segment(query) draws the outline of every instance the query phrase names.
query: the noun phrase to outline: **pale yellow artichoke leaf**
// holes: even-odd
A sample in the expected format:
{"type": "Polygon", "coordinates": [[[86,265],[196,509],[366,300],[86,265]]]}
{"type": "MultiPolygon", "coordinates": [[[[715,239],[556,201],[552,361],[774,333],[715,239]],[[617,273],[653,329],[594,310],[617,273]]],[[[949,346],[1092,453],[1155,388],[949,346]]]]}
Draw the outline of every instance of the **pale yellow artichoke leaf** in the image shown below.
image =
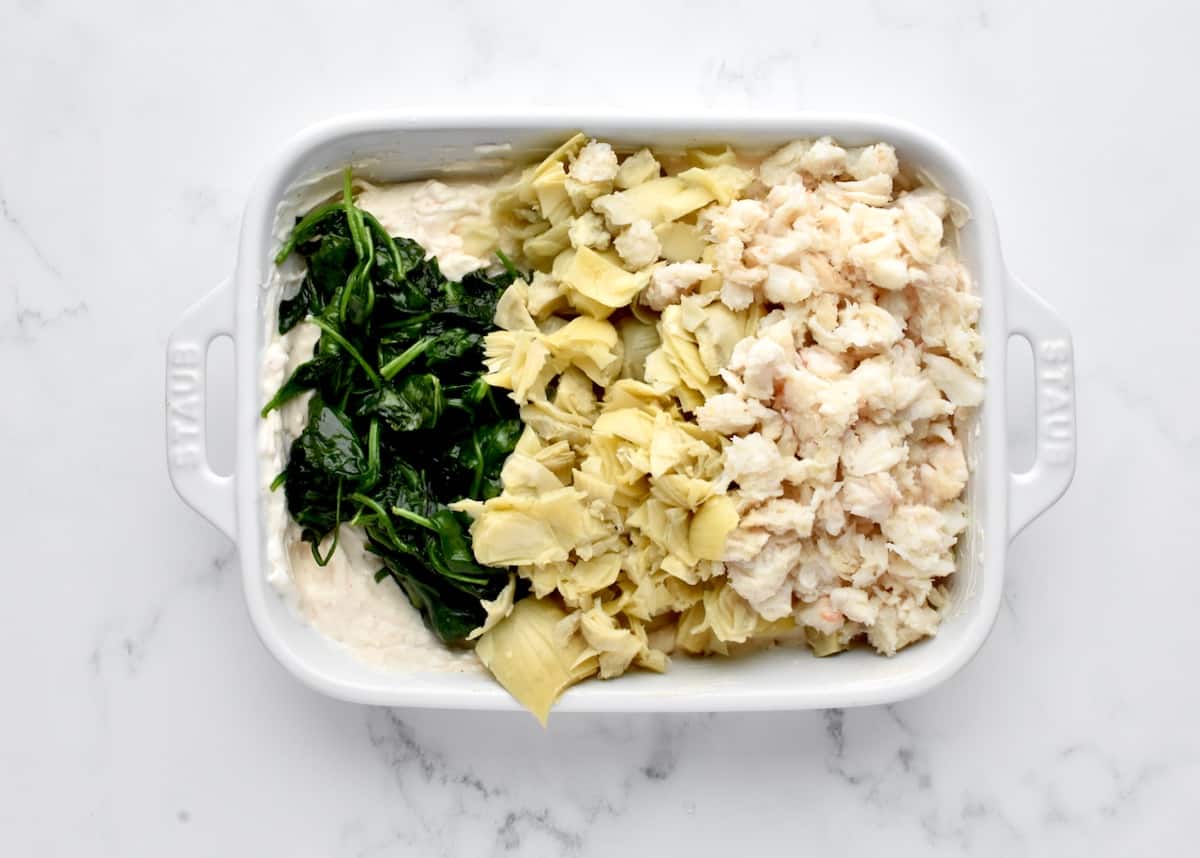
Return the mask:
{"type": "Polygon", "coordinates": [[[530,182],[550,172],[554,172],[556,167],[560,168],[583,148],[587,141],[587,137],[581,132],[577,132],[562,143],[531,171],[530,182]]]}
{"type": "Polygon", "coordinates": [[[593,208],[604,215],[607,221],[613,226],[627,226],[637,220],[648,220],[653,227],[664,222],[676,220],[712,202],[716,197],[707,189],[697,184],[691,184],[676,176],[666,176],[650,180],[629,189],[598,198],[593,204],[593,208]]]}
{"type": "Polygon", "coordinates": [[[755,633],[759,618],[753,607],[730,586],[726,585],[714,590],[707,590],[704,595],[705,619],[715,638],[725,643],[744,643],[755,633]]]}
{"type": "Polygon", "coordinates": [[[849,644],[841,640],[836,632],[828,633],[822,632],[812,627],[805,627],[804,632],[806,642],[816,657],[826,657],[843,651],[849,648],[849,644]]]}
{"type": "Polygon", "coordinates": [[[620,569],[621,559],[619,555],[610,553],[588,559],[566,564],[560,578],[558,588],[565,598],[576,603],[612,585],[617,579],[620,569]]]}
{"type": "Polygon", "coordinates": [[[662,410],[668,403],[668,399],[649,384],[645,382],[631,379],[621,379],[608,387],[605,393],[604,404],[606,410],[613,410],[621,408],[636,408],[652,413],[662,410]]]}
{"type": "Polygon", "coordinates": [[[641,447],[649,447],[654,433],[654,418],[642,410],[631,408],[606,410],[599,415],[593,425],[593,431],[596,435],[617,437],[641,447]]]}
{"type": "Polygon", "coordinates": [[[560,221],[547,230],[524,241],[522,245],[523,255],[530,265],[542,272],[549,270],[558,254],[570,246],[568,234],[568,224],[564,221],[560,221]]]}
{"type": "Polygon", "coordinates": [[[708,168],[724,165],[735,165],[737,160],[735,151],[728,145],[717,146],[712,146],[692,148],[685,151],[685,159],[695,167],[708,168]]]}
{"type": "Polygon", "coordinates": [[[521,406],[520,411],[521,420],[533,429],[543,441],[552,442],[563,440],[574,446],[581,446],[587,443],[591,420],[561,408],[547,401],[532,401],[521,406]]]}
{"type": "Polygon", "coordinates": [[[704,253],[707,243],[700,228],[695,225],[675,221],[659,224],[654,230],[661,246],[661,256],[669,262],[673,263],[698,261],[704,253]]]}
{"type": "Polygon", "coordinates": [[[489,631],[512,613],[517,580],[515,575],[510,574],[508,582],[494,600],[481,600],[481,605],[486,613],[485,620],[483,624],[468,634],[467,640],[474,640],[489,631]]]}
{"type": "Polygon", "coordinates": [[[717,561],[723,557],[725,544],[729,535],[737,526],[739,519],[734,500],[726,495],[718,495],[707,500],[694,515],[689,527],[689,543],[692,551],[699,559],[717,561]]]}
{"type": "Polygon", "coordinates": [[[599,407],[593,382],[583,371],[576,367],[570,367],[561,374],[553,400],[558,407],[578,415],[589,418],[595,415],[599,407]]]}
{"type": "Polygon", "coordinates": [[[644,148],[625,158],[620,164],[615,180],[616,188],[627,189],[654,179],[659,177],[661,166],[649,149],[644,148]]]}
{"type": "Polygon", "coordinates": [[[544,726],[554,703],[568,687],[594,674],[600,668],[596,657],[583,657],[588,644],[579,636],[573,636],[565,641],[555,641],[554,628],[567,614],[552,601],[526,598],[516,604],[511,614],[480,637],[475,651],[481,662],[518,702],[529,710],[544,726]]]}
{"type": "Polygon", "coordinates": [[[680,173],[678,178],[691,188],[702,190],[722,205],[726,205],[739,197],[752,180],[751,174],[731,164],[721,164],[708,168],[695,167],[680,173]]]}
{"type": "Polygon", "coordinates": [[[477,561],[488,566],[532,565],[566,560],[571,546],[563,544],[550,523],[526,511],[511,509],[497,509],[489,501],[471,526],[472,546],[477,561]]]}
{"type": "Polygon", "coordinates": [[[619,627],[613,618],[602,607],[598,606],[582,613],[580,630],[588,645],[599,652],[599,674],[601,678],[612,678],[623,674],[644,646],[629,629],[619,627]]]}
{"type": "Polygon", "coordinates": [[[522,280],[516,280],[505,290],[497,303],[493,321],[496,326],[507,331],[527,330],[536,331],[537,327],[528,309],[529,293],[529,285],[522,280]]]}
{"type": "Polygon", "coordinates": [[[623,346],[623,360],[620,374],[622,378],[644,379],[646,357],[657,348],[661,342],[656,327],[653,323],[644,323],[634,316],[628,316],[620,320],[617,327],[623,346]]]}
{"type": "Polygon", "coordinates": [[[505,492],[520,493],[522,492],[535,495],[563,488],[563,484],[550,468],[534,458],[514,451],[505,461],[500,474],[501,482],[505,492]]]}
{"type": "Polygon", "coordinates": [[[621,342],[615,327],[606,321],[585,316],[579,316],[569,321],[566,325],[545,337],[544,342],[560,367],[576,366],[593,381],[602,386],[612,383],[619,373],[621,364],[621,342]]]}
{"type": "Polygon", "coordinates": [[[650,271],[629,272],[611,257],[585,246],[572,251],[565,251],[555,260],[554,272],[562,284],[570,301],[579,309],[597,318],[606,318],[615,309],[628,306],[649,281],[650,271]]]}
{"type": "Polygon", "coordinates": [[[530,313],[536,321],[542,321],[567,305],[566,301],[558,283],[553,277],[541,271],[536,271],[533,275],[528,291],[527,306],[530,313]]]}

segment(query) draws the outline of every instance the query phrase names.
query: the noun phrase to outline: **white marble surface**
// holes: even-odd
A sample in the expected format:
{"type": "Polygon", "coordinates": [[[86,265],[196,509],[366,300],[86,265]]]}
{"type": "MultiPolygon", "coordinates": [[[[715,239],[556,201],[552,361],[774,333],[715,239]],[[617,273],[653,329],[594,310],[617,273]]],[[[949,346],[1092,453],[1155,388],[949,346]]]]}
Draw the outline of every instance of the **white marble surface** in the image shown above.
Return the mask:
{"type": "Polygon", "coordinates": [[[6,0],[0,15],[0,451],[5,586],[0,601],[0,662],[7,685],[0,714],[0,851],[10,856],[286,856],[722,854],[844,854],[878,845],[900,856],[1193,854],[1200,754],[1197,736],[1200,465],[1200,298],[1193,259],[1200,239],[1195,5],[1171,2],[1022,4],[920,0],[824,3],[606,3],[576,17],[561,3],[72,2],[6,0]],[[926,697],[889,708],[792,714],[665,717],[564,716],[543,733],[528,716],[372,710],[326,700],[296,684],[257,643],[245,612],[230,544],[179,501],[166,480],[161,386],[166,335],[185,307],[231,270],[239,214],[255,171],[285,136],[314,120],[353,109],[420,107],[496,111],[527,106],[587,110],[837,109],[888,112],[934,129],[962,150],[992,190],[1010,266],[1062,311],[1076,335],[1080,440],[1078,477],[1070,494],[1012,545],[1005,610],[981,655],[959,676],[926,697]]]}

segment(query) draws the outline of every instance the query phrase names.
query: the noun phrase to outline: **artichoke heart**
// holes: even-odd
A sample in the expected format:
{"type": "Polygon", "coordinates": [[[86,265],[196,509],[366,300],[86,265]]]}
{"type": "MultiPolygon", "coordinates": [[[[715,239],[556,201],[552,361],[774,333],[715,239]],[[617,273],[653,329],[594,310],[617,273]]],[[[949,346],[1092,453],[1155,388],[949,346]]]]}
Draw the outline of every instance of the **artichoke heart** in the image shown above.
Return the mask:
{"type": "Polygon", "coordinates": [[[568,300],[578,309],[596,318],[604,319],[618,308],[627,306],[649,281],[650,270],[629,273],[611,258],[585,246],[571,252],[563,252],[555,262],[555,271],[567,292],[568,300]]]}
{"type": "Polygon", "coordinates": [[[677,176],[665,176],[647,181],[625,190],[597,199],[592,206],[604,215],[612,226],[627,226],[638,220],[646,220],[655,226],[662,223],[676,220],[714,201],[715,195],[700,183],[692,184],[677,176]]]}
{"type": "Polygon", "coordinates": [[[555,630],[568,615],[551,600],[527,598],[515,604],[511,614],[479,638],[475,651],[482,663],[504,687],[544,725],[553,704],[568,687],[596,673],[599,668],[598,657],[589,654],[587,643],[577,634],[561,642],[555,630]]]}

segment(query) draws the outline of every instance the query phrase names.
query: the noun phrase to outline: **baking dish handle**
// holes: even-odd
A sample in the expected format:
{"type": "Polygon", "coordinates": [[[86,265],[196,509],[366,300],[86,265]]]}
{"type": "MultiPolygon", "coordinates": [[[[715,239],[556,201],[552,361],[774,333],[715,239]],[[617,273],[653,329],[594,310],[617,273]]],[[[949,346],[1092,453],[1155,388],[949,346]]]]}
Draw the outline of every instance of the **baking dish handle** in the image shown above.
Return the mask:
{"type": "Polygon", "coordinates": [[[1059,499],[1067,489],[1074,475],[1076,456],[1075,391],[1072,341],[1067,327],[1055,311],[1040,297],[1014,278],[1010,278],[1007,307],[1009,316],[1008,336],[1022,336],[1030,342],[1034,358],[1036,405],[1036,454],[1032,468],[1022,473],[1014,473],[1009,475],[1009,539],[1014,538],[1034,519],[1059,499]]]}
{"type": "Polygon", "coordinates": [[[166,376],[166,422],[168,469],[171,480],[182,499],[232,539],[236,538],[235,494],[233,476],[219,475],[212,470],[207,457],[206,433],[207,352],[212,341],[219,336],[233,337],[235,310],[233,280],[229,278],[188,310],[168,340],[166,376]]]}

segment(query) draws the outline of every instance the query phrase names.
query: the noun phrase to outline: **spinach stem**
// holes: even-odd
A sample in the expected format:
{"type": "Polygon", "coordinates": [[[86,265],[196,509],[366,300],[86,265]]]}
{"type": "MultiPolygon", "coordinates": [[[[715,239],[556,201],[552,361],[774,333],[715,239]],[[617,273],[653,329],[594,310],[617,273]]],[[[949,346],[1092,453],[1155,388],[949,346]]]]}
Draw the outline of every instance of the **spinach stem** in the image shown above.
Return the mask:
{"type": "Polygon", "coordinates": [[[438,529],[432,521],[428,518],[398,506],[392,506],[392,513],[397,516],[405,519],[434,532],[437,533],[438,529]]]}
{"type": "Polygon", "coordinates": [[[283,395],[285,390],[281,387],[280,391],[264,406],[260,413],[260,418],[266,418],[270,412],[282,406],[286,400],[283,395]]]}
{"type": "Polygon", "coordinates": [[[367,448],[368,458],[367,475],[362,487],[364,491],[371,489],[378,480],[381,471],[380,458],[380,428],[378,418],[373,418],[370,423],[368,433],[367,448]]]}
{"type": "Polygon", "coordinates": [[[484,471],[484,460],[477,433],[472,433],[472,443],[476,462],[473,475],[471,489],[468,497],[475,498],[479,497],[482,486],[484,471]]]}
{"type": "Polygon", "coordinates": [[[342,203],[351,236],[352,241],[356,254],[360,260],[364,257],[366,251],[362,236],[363,232],[362,223],[353,199],[353,181],[352,168],[348,166],[343,173],[343,192],[342,203]]]}
{"type": "Polygon", "coordinates": [[[371,257],[374,251],[369,238],[364,232],[364,239],[366,250],[366,255],[360,257],[359,261],[347,279],[346,284],[342,291],[339,303],[339,318],[344,322],[347,314],[351,298],[358,289],[360,284],[365,280],[368,285],[369,292],[367,300],[368,307],[364,311],[363,318],[365,319],[373,308],[374,298],[373,285],[370,279],[371,257]]]}
{"type": "Polygon", "coordinates": [[[390,517],[384,507],[369,496],[357,492],[350,495],[350,499],[368,508],[376,515],[392,542],[392,547],[397,548],[403,543],[393,526],[390,517]]]}
{"type": "Polygon", "coordinates": [[[343,203],[339,201],[321,206],[311,211],[294,227],[286,241],[274,259],[276,265],[282,264],[290,255],[309,230],[318,222],[331,213],[343,208],[343,203]]]}
{"type": "Polygon", "coordinates": [[[379,374],[385,381],[389,381],[414,360],[427,350],[435,338],[427,337],[415,343],[399,355],[381,367],[379,374]]]}
{"type": "Polygon", "coordinates": [[[497,249],[495,253],[501,262],[507,273],[515,279],[521,279],[520,272],[508,256],[502,250],[497,249]]]}
{"type": "Polygon", "coordinates": [[[500,409],[494,397],[493,389],[489,384],[484,396],[492,410],[493,414],[499,419],[503,419],[500,409]]]}
{"type": "Polygon", "coordinates": [[[361,210],[364,222],[382,243],[392,260],[394,266],[397,279],[403,277],[403,264],[398,247],[393,239],[374,215],[365,210],[361,210]]]}
{"type": "Polygon", "coordinates": [[[425,313],[415,314],[406,318],[400,322],[393,322],[383,325],[380,330],[385,333],[399,330],[408,331],[413,327],[429,320],[433,318],[433,313],[427,312],[425,313]]]}
{"type": "Polygon", "coordinates": [[[260,417],[265,418],[272,411],[282,406],[305,391],[301,388],[290,384],[301,371],[301,366],[297,368],[260,412],[260,417]]]}
{"type": "Polygon", "coordinates": [[[340,526],[341,522],[340,511],[342,498],[343,480],[339,477],[335,505],[335,523],[333,529],[333,537],[329,549],[324,558],[321,557],[319,550],[319,543],[315,541],[311,543],[311,548],[314,559],[318,566],[322,567],[326,566],[336,550],[340,534],[340,526]]]}
{"type": "MultiPolygon", "coordinates": [[[[369,278],[374,250],[369,234],[363,222],[362,211],[354,204],[352,170],[348,166],[343,173],[343,198],[342,203],[358,262],[348,278],[339,301],[339,318],[344,324],[351,298],[364,278],[369,278]]],[[[374,302],[373,287],[370,287],[367,310],[363,317],[368,316],[374,302]]]]}
{"type": "Polygon", "coordinates": [[[353,358],[364,370],[368,376],[377,387],[382,385],[382,380],[374,368],[367,362],[353,345],[332,325],[326,320],[318,316],[313,316],[311,321],[327,334],[353,358]]]}

